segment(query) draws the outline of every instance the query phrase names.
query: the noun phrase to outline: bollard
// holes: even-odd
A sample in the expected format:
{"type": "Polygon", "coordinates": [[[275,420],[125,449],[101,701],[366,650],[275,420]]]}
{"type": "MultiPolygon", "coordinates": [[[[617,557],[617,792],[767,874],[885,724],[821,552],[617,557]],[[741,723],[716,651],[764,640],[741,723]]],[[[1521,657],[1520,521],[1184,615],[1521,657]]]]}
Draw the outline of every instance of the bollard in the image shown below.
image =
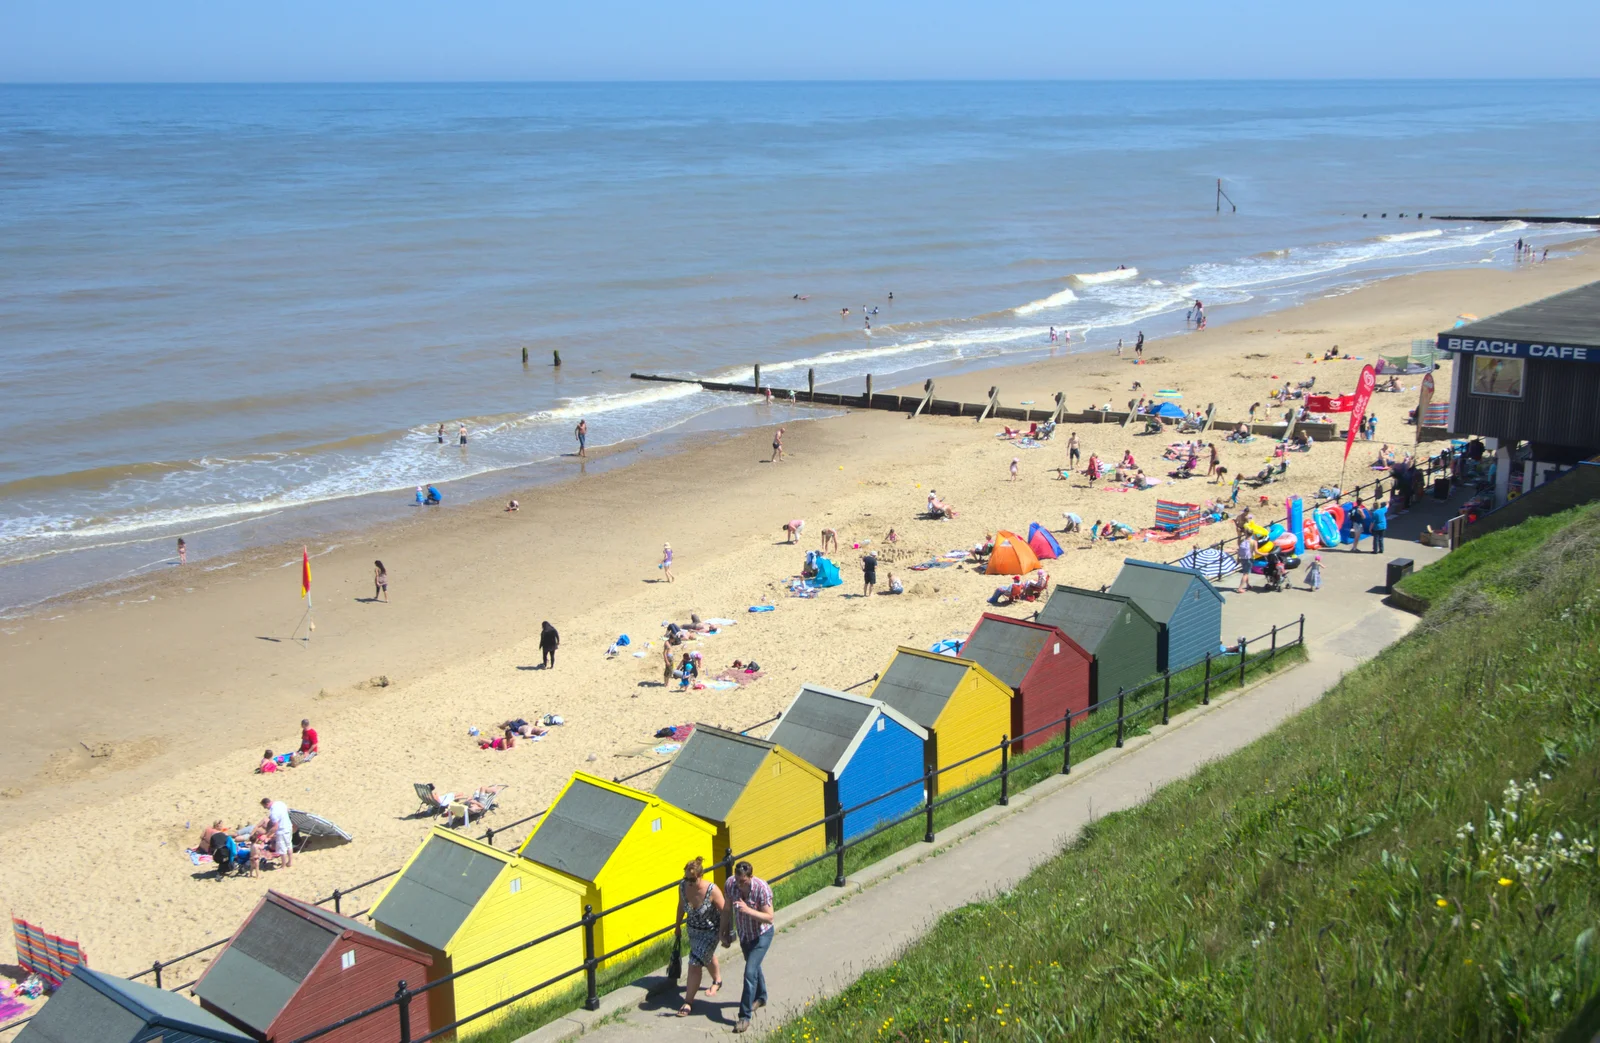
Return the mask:
{"type": "Polygon", "coordinates": [[[935,837],[933,822],[934,810],[934,782],[935,774],[930,768],[925,775],[925,830],[924,843],[934,843],[935,837]]]}
{"type": "Polygon", "coordinates": [[[399,980],[395,997],[398,1013],[400,1038],[398,1043],[412,1043],[409,1004],[411,996],[406,980],[399,980]]]}
{"type": "Polygon", "coordinates": [[[1008,806],[1009,802],[1008,787],[1010,738],[1003,734],[1000,745],[1002,762],[1000,772],[1000,796],[998,802],[1000,806],[1008,806]]]}
{"type": "Polygon", "coordinates": [[[587,994],[584,1008],[591,1011],[598,1009],[599,999],[597,988],[597,962],[595,956],[595,941],[594,926],[596,919],[593,913],[592,905],[585,905],[582,919],[584,935],[585,970],[587,994]]]}
{"type": "Polygon", "coordinates": [[[1124,718],[1125,697],[1124,690],[1119,686],[1117,701],[1117,726],[1115,746],[1121,749],[1124,745],[1124,718]]]}
{"type": "Polygon", "coordinates": [[[1205,657],[1205,665],[1203,695],[1202,705],[1209,705],[1209,691],[1211,676],[1211,669],[1212,655],[1209,651],[1205,657]]]}

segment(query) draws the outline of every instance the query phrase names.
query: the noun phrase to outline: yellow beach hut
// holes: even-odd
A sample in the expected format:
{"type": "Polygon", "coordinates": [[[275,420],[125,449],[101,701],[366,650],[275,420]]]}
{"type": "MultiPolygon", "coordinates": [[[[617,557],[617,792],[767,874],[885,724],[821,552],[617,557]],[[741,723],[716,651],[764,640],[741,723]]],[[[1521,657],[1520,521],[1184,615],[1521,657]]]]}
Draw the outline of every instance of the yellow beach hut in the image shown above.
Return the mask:
{"type": "MultiPolygon", "coordinates": [[[[520,850],[521,856],[582,888],[585,902],[598,913],[661,887],[679,877],[684,865],[698,855],[711,864],[715,827],[654,796],[580,772],[574,774],[520,850]]],[[[597,920],[595,928],[596,956],[603,956],[673,923],[678,898],[676,890],[669,890],[597,920]]],[[[601,964],[629,959],[638,954],[631,950],[601,964]]]]}
{"type": "MultiPolygon", "coordinates": [[[[716,857],[722,860],[730,849],[740,857],[753,848],[816,822],[817,827],[748,855],[758,876],[770,879],[825,850],[826,773],[779,745],[699,723],[655,788],[655,795],[717,826],[716,857]]],[[[726,879],[726,871],[717,872],[719,882],[726,879]]]]}
{"type": "MultiPolygon", "coordinates": [[[[929,769],[939,770],[997,746],[1010,731],[1012,689],[978,663],[900,645],[870,696],[892,707],[929,732],[926,753],[929,769]]],[[[934,794],[946,793],[992,773],[1000,768],[1001,755],[998,750],[936,776],[934,794]]]]}
{"type": "MultiPolygon", "coordinates": [[[[370,918],[381,933],[433,956],[428,980],[432,981],[581,919],[586,898],[583,885],[545,867],[436,826],[421,846],[414,852],[371,910],[370,918]]],[[[583,934],[576,929],[428,992],[432,1025],[442,1027],[584,962],[583,934]]],[[[532,1004],[572,988],[583,980],[579,975],[526,998],[532,1004]]],[[[503,1019],[517,1006],[512,1004],[471,1023],[470,1031],[479,1031],[503,1019]]]]}

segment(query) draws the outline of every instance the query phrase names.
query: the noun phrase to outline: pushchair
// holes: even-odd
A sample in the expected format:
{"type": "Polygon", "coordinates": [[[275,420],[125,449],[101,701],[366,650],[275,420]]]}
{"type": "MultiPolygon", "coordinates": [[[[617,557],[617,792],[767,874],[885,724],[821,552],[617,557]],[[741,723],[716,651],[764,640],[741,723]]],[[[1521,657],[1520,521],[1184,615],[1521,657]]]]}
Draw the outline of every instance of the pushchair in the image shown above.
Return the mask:
{"type": "Polygon", "coordinates": [[[1269,553],[1264,560],[1263,567],[1263,575],[1266,585],[1265,590],[1272,592],[1280,592],[1287,589],[1288,569],[1287,564],[1279,553],[1269,553]]]}

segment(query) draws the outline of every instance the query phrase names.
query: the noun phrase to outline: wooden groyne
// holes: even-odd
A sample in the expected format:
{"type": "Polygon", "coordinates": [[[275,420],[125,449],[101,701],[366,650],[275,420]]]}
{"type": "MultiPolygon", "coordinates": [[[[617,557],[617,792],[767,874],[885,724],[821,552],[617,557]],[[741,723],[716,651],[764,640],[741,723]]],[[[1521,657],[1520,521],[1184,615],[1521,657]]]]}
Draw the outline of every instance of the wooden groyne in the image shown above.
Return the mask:
{"type": "Polygon", "coordinates": [[[1572,224],[1592,226],[1600,226],[1600,217],[1503,215],[1433,215],[1432,219],[1439,221],[1467,221],[1491,223],[1503,223],[1519,221],[1529,224],[1572,224]]]}
{"type": "MultiPolygon", "coordinates": [[[[979,421],[991,418],[1029,423],[1086,424],[1115,424],[1126,427],[1140,419],[1131,412],[1133,401],[1126,410],[1103,410],[1071,411],[1065,406],[1065,392],[1056,392],[1052,409],[998,405],[998,389],[990,388],[989,402],[965,402],[936,398],[934,380],[925,380],[923,396],[873,393],[873,376],[866,375],[864,393],[855,395],[816,391],[814,373],[809,371],[807,389],[774,388],[760,384],[760,366],[755,366],[752,384],[729,383],[658,374],[631,373],[631,379],[654,382],[695,384],[706,390],[764,396],[769,394],[779,401],[907,413],[908,419],[922,415],[968,417],[979,421]]],[[[1340,435],[1334,423],[1299,423],[1293,430],[1304,431],[1313,441],[1330,441],[1340,435]]],[[[1276,438],[1285,437],[1285,421],[1249,423],[1251,433],[1276,438]]],[[[1212,432],[1232,432],[1241,422],[1213,419],[1206,429],[1212,432]]]]}

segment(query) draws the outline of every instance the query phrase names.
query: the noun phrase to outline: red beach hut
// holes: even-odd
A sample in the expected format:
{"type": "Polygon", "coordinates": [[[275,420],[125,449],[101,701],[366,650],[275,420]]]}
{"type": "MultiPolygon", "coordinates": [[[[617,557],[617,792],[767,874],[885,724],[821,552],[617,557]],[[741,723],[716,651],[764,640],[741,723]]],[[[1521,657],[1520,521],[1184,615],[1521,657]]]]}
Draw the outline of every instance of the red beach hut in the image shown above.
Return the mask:
{"type": "Polygon", "coordinates": [[[1092,655],[1055,626],[985,612],[962,648],[960,657],[978,663],[1013,690],[1011,705],[1011,736],[1027,736],[1012,747],[1017,753],[1040,746],[1061,733],[1060,723],[1069,710],[1080,714],[1089,707],[1092,655]],[[1026,734],[1039,728],[1038,734],[1026,734]]]}

